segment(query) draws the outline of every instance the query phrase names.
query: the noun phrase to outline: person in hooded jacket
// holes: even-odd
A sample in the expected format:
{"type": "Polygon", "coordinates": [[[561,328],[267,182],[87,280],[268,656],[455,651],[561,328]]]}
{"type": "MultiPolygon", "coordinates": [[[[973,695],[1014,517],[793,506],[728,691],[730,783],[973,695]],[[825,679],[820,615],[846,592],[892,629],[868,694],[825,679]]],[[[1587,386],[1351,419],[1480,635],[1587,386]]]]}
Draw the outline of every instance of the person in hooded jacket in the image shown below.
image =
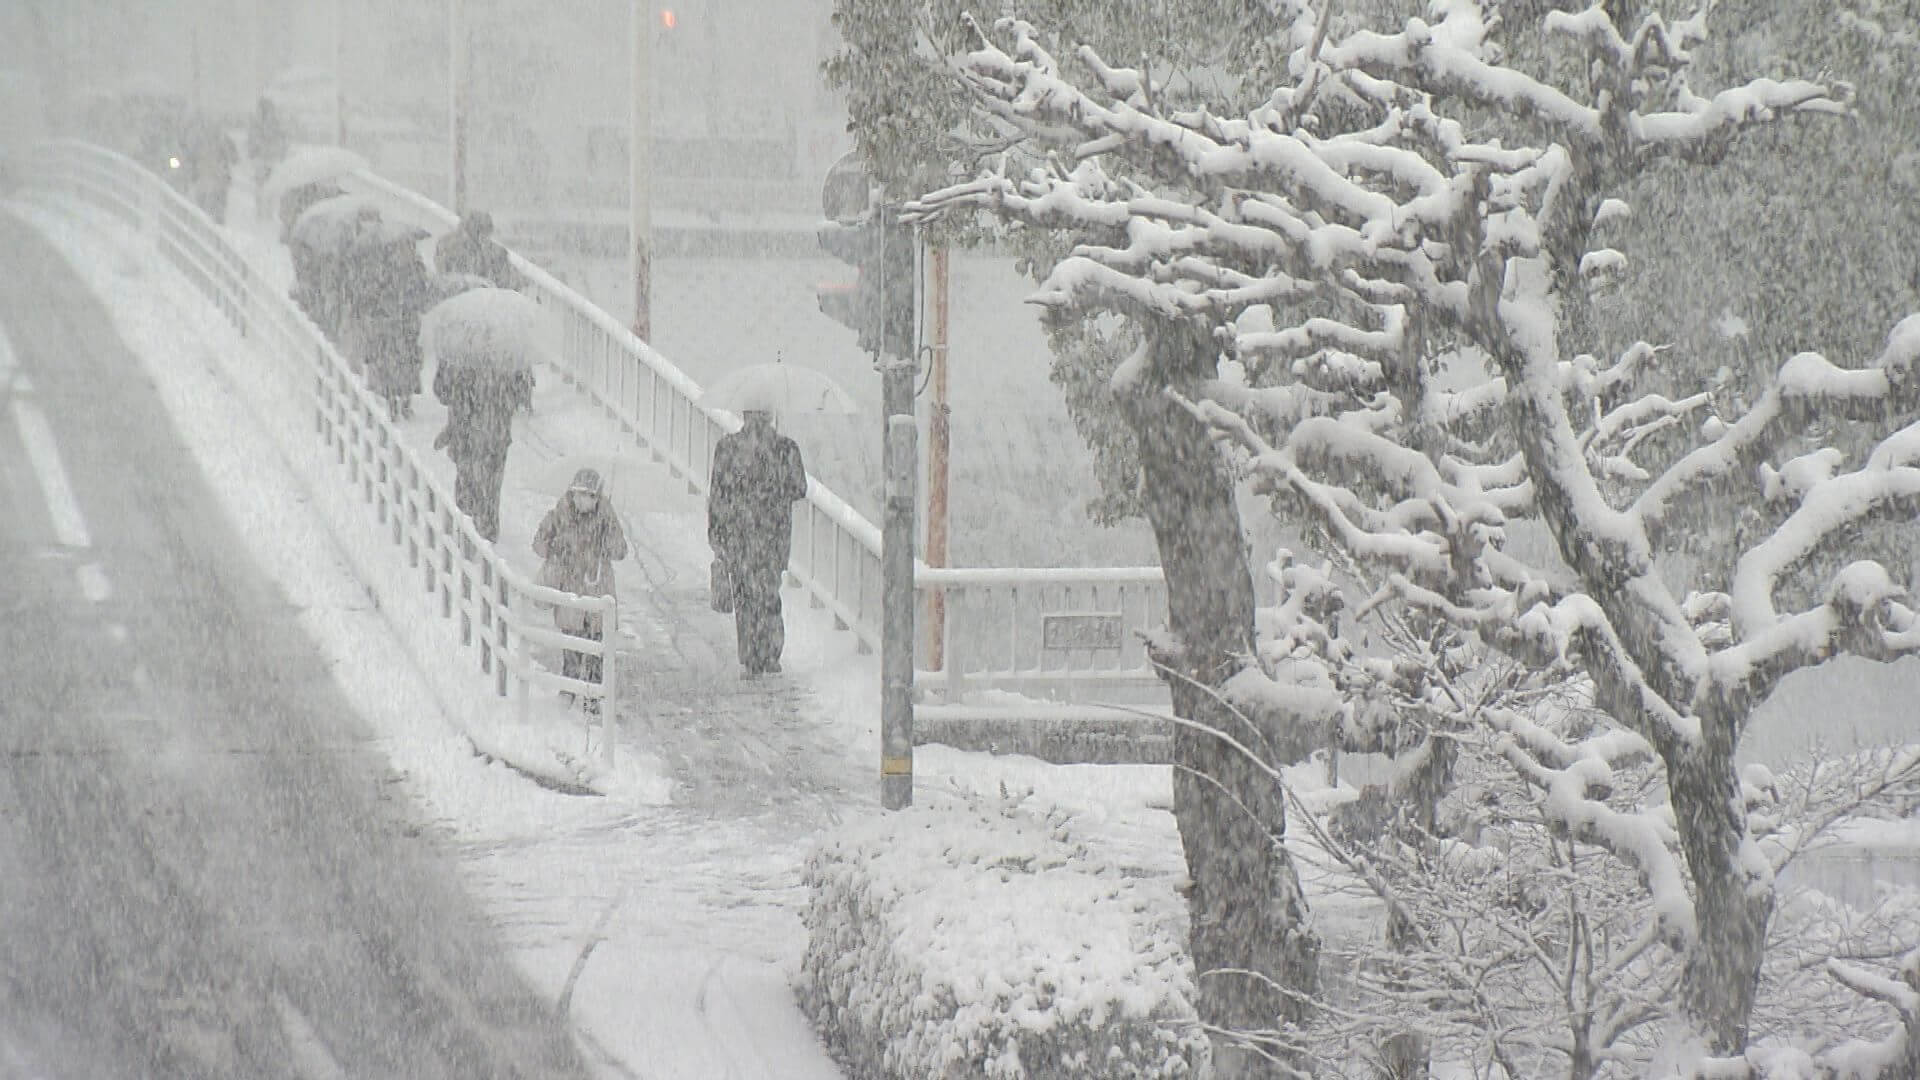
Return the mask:
{"type": "Polygon", "coordinates": [[[770,412],[746,410],[742,429],[723,437],[715,446],[708,501],[710,547],[726,568],[732,592],[738,658],[749,678],[781,671],[780,658],[784,648],[784,626],[779,584],[791,554],[792,504],[807,494],[805,467],[797,443],[775,430],[770,412]]]}
{"type": "MultiPolygon", "coordinates": [[[[544,560],[539,579],[542,585],[579,595],[615,596],[614,564],[627,556],[628,544],[598,471],[585,467],[577,472],[568,489],[542,520],[531,547],[544,560]]],[[[596,641],[604,640],[604,616],[565,608],[555,608],[556,625],[564,634],[596,641]]],[[[589,682],[602,681],[602,658],[573,650],[563,650],[562,675],[589,682]]]]}
{"type": "Polygon", "coordinates": [[[492,239],[494,226],[491,215],[483,210],[471,210],[462,216],[456,228],[436,242],[434,256],[436,270],[443,274],[465,273],[484,278],[500,288],[518,289],[525,283],[519,273],[513,269],[506,249],[492,239]]]}

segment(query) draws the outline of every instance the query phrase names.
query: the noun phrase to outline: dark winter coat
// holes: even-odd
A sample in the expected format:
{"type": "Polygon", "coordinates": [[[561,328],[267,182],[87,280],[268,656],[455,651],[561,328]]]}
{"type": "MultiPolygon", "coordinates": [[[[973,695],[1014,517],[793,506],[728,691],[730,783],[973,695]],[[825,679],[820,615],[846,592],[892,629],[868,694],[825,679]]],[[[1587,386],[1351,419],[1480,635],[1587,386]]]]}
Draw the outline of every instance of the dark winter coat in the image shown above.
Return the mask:
{"type": "Polygon", "coordinates": [[[519,289],[525,282],[512,266],[507,250],[491,238],[491,221],[475,211],[460,226],[437,241],[434,254],[435,268],[442,274],[466,273],[485,278],[499,288],[519,289]]]}
{"type": "Polygon", "coordinates": [[[290,290],[290,295],[311,320],[331,335],[333,331],[325,319],[324,291],[323,278],[326,272],[324,263],[328,256],[297,240],[289,240],[289,250],[294,276],[294,283],[290,290]]]}
{"type": "Polygon", "coordinates": [[[295,187],[282,195],[278,210],[281,226],[281,236],[283,240],[289,239],[295,222],[306,209],[323,200],[344,194],[344,189],[330,181],[317,181],[295,187]]]}
{"type": "Polygon", "coordinates": [[[355,305],[355,313],[361,317],[369,387],[377,393],[407,396],[420,391],[420,375],[423,364],[419,341],[421,318],[432,294],[424,267],[411,244],[398,243],[379,248],[364,260],[355,259],[355,270],[371,275],[371,287],[359,298],[366,306],[355,305]]]}
{"type": "Polygon", "coordinates": [[[279,163],[285,156],[289,146],[288,133],[276,107],[270,99],[261,98],[249,123],[247,142],[250,156],[255,164],[257,179],[263,181],[273,166],[279,163]]]}
{"type": "Polygon", "coordinates": [[[224,221],[226,205],[234,168],[239,158],[238,151],[230,137],[211,121],[197,120],[188,128],[183,166],[185,193],[216,221],[224,221]]]}
{"type": "Polygon", "coordinates": [[[806,495],[806,474],[800,451],[795,441],[776,432],[770,423],[750,422],[741,430],[723,437],[715,446],[708,501],[709,543],[716,556],[735,568],[784,571],[791,556],[792,504],[806,495]]]}
{"type": "Polygon", "coordinates": [[[432,392],[448,409],[447,427],[435,446],[443,446],[455,464],[504,455],[511,441],[511,419],[516,408],[530,402],[533,376],[527,371],[505,371],[489,368],[453,365],[443,361],[437,366],[432,392]]]}

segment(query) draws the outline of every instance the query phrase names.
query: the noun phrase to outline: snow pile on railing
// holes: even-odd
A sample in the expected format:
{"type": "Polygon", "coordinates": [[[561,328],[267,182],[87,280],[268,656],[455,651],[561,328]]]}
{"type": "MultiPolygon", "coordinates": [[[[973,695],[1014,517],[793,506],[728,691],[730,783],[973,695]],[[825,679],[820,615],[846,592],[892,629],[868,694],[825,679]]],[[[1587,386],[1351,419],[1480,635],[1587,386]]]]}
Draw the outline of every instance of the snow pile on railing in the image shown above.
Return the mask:
{"type": "Polygon", "coordinates": [[[862,1080],[964,1076],[1012,1078],[1088,1075],[1117,1078],[1186,1077],[1202,1069],[1208,1046],[1195,1018],[1183,903],[1176,893],[1177,868],[1139,865],[1139,853],[1075,829],[1070,818],[1003,799],[943,807],[920,807],[852,825],[822,842],[807,865],[809,945],[802,970],[802,1003],[852,1076],[862,1080]]]}

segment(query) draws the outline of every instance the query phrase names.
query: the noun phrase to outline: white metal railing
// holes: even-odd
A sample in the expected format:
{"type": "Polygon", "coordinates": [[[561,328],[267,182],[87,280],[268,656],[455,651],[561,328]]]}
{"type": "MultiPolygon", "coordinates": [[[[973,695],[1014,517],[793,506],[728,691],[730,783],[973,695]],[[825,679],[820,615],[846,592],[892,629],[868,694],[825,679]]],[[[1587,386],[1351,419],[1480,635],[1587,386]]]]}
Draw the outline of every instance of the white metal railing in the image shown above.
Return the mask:
{"type": "MultiPolygon", "coordinates": [[[[528,283],[525,290],[549,313],[556,344],[549,357],[562,374],[600,405],[610,419],[695,494],[706,494],[715,444],[741,425],[738,416],[700,404],[702,387],[617,320],[520,254],[510,253],[513,265],[528,283]]],[[[832,611],[838,627],[853,632],[864,651],[878,648],[881,622],[880,531],[821,483],[809,476],[807,498],[795,518],[790,572],[816,603],[832,611]]],[[[451,229],[458,217],[430,199],[364,171],[346,179],[346,188],[406,210],[411,220],[432,219],[451,229]]]]}
{"type": "Polygon", "coordinates": [[[531,689],[566,691],[601,702],[601,753],[611,757],[618,668],[610,659],[620,623],[615,599],[561,592],[532,582],[496,554],[388,420],[385,404],[352,374],[345,359],[291,300],[258,275],[203,212],[156,177],[122,155],[72,139],[40,144],[20,162],[22,187],[82,199],[151,237],[165,257],[264,355],[274,359],[289,393],[308,396],[317,437],[332,453],[338,476],[368,507],[371,527],[420,584],[402,595],[381,597],[382,604],[432,612],[456,630],[447,640],[470,660],[499,697],[514,697],[524,719],[531,689]],[[560,648],[604,659],[600,684],[569,678],[549,668],[548,656],[560,648]],[[602,616],[603,632],[599,641],[562,634],[547,613],[557,607],[602,616]]]}
{"type": "Polygon", "coordinates": [[[1148,658],[1139,631],[1166,623],[1168,599],[1160,568],[1063,568],[1059,569],[937,568],[920,565],[916,570],[921,625],[932,619],[934,593],[944,594],[941,609],[943,661],[937,670],[929,670],[929,634],[920,635],[916,681],[923,690],[937,690],[946,703],[961,704],[972,689],[1006,690],[1057,701],[1147,703],[1165,700],[1166,691],[1148,658]]]}
{"type": "MultiPolygon", "coordinates": [[[[1145,656],[1138,632],[1165,622],[1165,583],[1159,568],[947,569],[915,564],[923,626],[937,591],[943,597],[944,658],[938,669],[918,672],[917,685],[954,703],[978,689],[1010,690],[1055,700],[1162,700],[1165,695],[1145,656]],[[1112,647],[1060,647],[1047,636],[1062,615],[1083,618],[1111,637],[1117,619],[1119,644],[1112,647]]],[[[701,389],[696,382],[617,320],[516,252],[512,263],[529,283],[527,290],[551,316],[556,344],[551,359],[567,378],[602,406],[607,416],[697,494],[705,495],[715,443],[741,424],[734,414],[700,405],[701,389]]],[[[832,611],[838,628],[852,631],[864,652],[878,648],[882,622],[881,531],[819,481],[809,476],[807,497],[795,517],[790,572],[817,605],[832,611]]],[[[344,185],[418,219],[453,227],[458,217],[430,199],[368,172],[350,177],[344,185]]],[[[923,634],[918,652],[922,666],[932,660],[923,634]]]]}
{"type": "MultiPolygon", "coordinates": [[[[66,143],[64,165],[96,204],[154,236],[177,266],[239,326],[253,307],[264,307],[263,328],[275,333],[284,349],[319,347],[310,359],[323,430],[344,466],[366,468],[360,459],[380,451],[401,456],[380,466],[381,483],[360,479],[380,521],[441,519],[425,543],[401,533],[411,566],[437,549],[443,615],[460,614],[462,644],[478,648],[482,670],[495,674],[504,693],[509,675],[522,685],[560,686],[597,697],[596,689],[535,666],[522,675],[510,641],[557,647],[562,640],[598,656],[602,647],[511,616],[515,594],[527,610],[566,596],[524,580],[490,552],[386,423],[383,410],[298,309],[258,283],[204,217],[157,179],[116,155],[66,143]],[[471,630],[497,623],[497,641],[471,630]]],[[[918,686],[956,704],[974,689],[1010,690],[1055,701],[1158,700],[1162,695],[1137,632],[1165,622],[1165,583],[1158,568],[937,568],[915,565],[923,624],[941,594],[943,658],[931,671],[926,635],[920,636],[918,686]],[[1054,635],[1051,629],[1071,622],[1095,632],[1054,635]]],[[[699,404],[700,386],[602,310],[515,253],[513,263],[551,320],[556,343],[548,358],[645,449],[697,494],[705,494],[715,443],[740,425],[737,416],[699,404]]],[[[791,574],[867,650],[878,647],[881,621],[880,530],[811,476],[806,499],[796,517],[791,574]]],[[[453,227],[457,217],[425,196],[364,172],[348,179],[347,186],[404,211],[408,218],[453,227]]]]}

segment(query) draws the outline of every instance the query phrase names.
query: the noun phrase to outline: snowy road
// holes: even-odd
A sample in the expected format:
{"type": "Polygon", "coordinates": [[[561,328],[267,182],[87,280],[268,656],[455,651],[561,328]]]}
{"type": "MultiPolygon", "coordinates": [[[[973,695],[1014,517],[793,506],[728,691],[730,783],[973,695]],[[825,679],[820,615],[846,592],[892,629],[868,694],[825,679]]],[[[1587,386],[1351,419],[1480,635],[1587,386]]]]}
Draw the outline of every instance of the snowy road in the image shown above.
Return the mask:
{"type": "Polygon", "coordinates": [[[276,587],[252,563],[102,308],[36,232],[0,216],[0,323],[12,345],[0,349],[0,558],[0,877],[0,1075],[41,1077],[146,1076],[452,1077],[585,1075],[570,1038],[522,980],[495,930],[457,887],[446,856],[424,834],[390,770],[276,587]]]}

